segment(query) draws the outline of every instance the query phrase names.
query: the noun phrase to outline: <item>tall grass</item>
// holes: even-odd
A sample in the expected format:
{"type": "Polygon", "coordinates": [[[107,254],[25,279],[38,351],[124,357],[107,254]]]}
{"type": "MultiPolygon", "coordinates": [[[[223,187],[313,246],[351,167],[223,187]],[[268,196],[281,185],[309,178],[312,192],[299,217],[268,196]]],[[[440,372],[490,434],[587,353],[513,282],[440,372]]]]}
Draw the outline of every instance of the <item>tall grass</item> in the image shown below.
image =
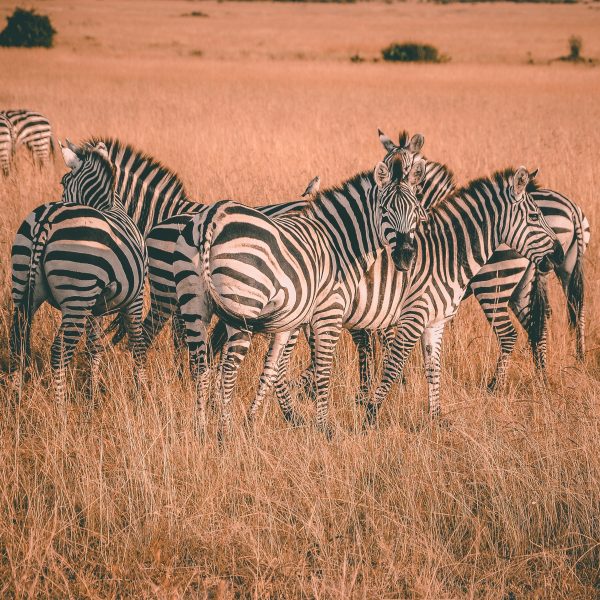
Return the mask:
{"type": "MultiPolygon", "coordinates": [[[[0,390],[0,597],[239,597],[389,598],[526,597],[589,598],[598,591],[600,488],[599,409],[598,254],[596,236],[599,151],[597,81],[592,70],[557,67],[447,64],[444,68],[374,64],[354,65],[284,61],[235,63],[227,61],[130,57],[117,61],[101,54],[76,62],[67,47],[52,55],[6,53],[10,86],[0,91],[3,106],[26,106],[48,114],[58,135],[76,140],[90,134],[116,135],[154,154],[181,173],[191,195],[206,202],[229,196],[252,204],[294,199],[317,172],[326,187],[375,164],[383,154],[375,133],[378,126],[391,135],[403,126],[426,134],[426,155],[447,162],[461,182],[512,163],[540,169],[542,181],[579,202],[592,223],[592,243],[585,262],[588,305],[588,357],[584,366],[575,364],[573,341],[567,333],[565,298],[553,282],[548,386],[537,382],[524,339],[519,340],[506,390],[493,396],[482,391],[497,358],[497,346],[476,304],[466,301],[444,342],[442,401],[448,427],[430,427],[426,414],[426,389],[419,355],[409,361],[406,387],[395,389],[383,408],[380,429],[364,434],[361,430],[362,412],[351,403],[357,388],[357,357],[346,335],[337,350],[332,389],[333,442],[327,443],[310,427],[292,431],[283,424],[274,401],[265,403],[255,435],[249,438],[240,424],[255,387],[266,343],[257,338],[240,374],[235,403],[234,435],[221,450],[215,442],[216,414],[211,416],[208,442],[202,446],[193,432],[193,393],[188,376],[175,377],[168,335],[163,335],[148,359],[152,392],[140,403],[132,391],[131,362],[126,349],[109,350],[103,361],[104,390],[97,409],[87,407],[81,393],[85,372],[80,358],[72,374],[66,426],[50,392],[49,345],[58,323],[56,311],[46,306],[35,319],[33,344],[37,368],[16,398],[4,382],[0,390]]],[[[10,246],[18,224],[31,208],[60,194],[61,162],[40,173],[21,155],[15,175],[0,184],[0,360],[5,366],[10,315],[10,246]]],[[[304,344],[294,360],[294,373],[308,360],[304,344]]],[[[301,404],[310,423],[315,413],[311,404],[301,404]]]]}

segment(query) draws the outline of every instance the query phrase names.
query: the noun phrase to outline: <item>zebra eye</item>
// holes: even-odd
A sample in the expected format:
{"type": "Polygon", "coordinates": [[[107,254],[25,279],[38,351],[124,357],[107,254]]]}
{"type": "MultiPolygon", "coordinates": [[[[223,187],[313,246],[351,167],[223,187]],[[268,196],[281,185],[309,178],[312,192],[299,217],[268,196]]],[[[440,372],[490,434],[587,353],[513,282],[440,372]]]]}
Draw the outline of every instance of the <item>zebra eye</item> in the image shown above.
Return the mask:
{"type": "Polygon", "coordinates": [[[529,220],[532,222],[539,222],[539,215],[537,212],[533,212],[529,214],[529,220]]]}

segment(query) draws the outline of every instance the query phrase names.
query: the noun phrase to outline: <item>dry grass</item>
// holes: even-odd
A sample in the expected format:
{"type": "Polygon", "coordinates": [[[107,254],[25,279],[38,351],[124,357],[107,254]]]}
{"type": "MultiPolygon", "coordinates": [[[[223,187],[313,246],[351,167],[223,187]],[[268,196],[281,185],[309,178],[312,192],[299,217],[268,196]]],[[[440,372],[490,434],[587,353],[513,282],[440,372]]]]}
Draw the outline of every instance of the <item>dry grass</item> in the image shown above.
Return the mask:
{"type": "MultiPolygon", "coordinates": [[[[104,369],[105,391],[98,409],[88,412],[79,391],[85,373],[76,372],[65,430],[49,390],[48,354],[58,315],[47,307],[36,318],[34,346],[40,368],[12,408],[5,387],[0,390],[0,597],[251,597],[592,598],[600,588],[599,330],[594,318],[600,307],[597,235],[600,144],[600,82],[595,68],[518,65],[526,48],[547,58],[559,55],[570,32],[582,33],[591,56],[599,53],[588,31],[598,27],[598,13],[583,6],[436,6],[404,5],[308,6],[201,4],[209,19],[177,18],[194,6],[188,2],[123,5],[127,15],[115,30],[117,3],[54,3],[38,7],[51,14],[59,35],[56,51],[2,51],[0,106],[28,106],[48,114],[60,136],[116,135],[158,156],[180,173],[194,198],[208,202],[227,196],[253,203],[295,198],[317,172],[326,186],[371,166],[382,156],[375,129],[423,131],[428,156],[449,163],[461,181],[512,163],[540,167],[543,181],[582,204],[591,222],[593,235],[586,262],[589,354],[585,366],[575,365],[561,292],[553,285],[549,388],[538,386],[523,339],[511,367],[509,389],[495,396],[481,391],[496,359],[496,344],[473,300],[465,304],[445,341],[443,401],[450,428],[424,428],[426,391],[418,356],[410,364],[406,389],[396,389],[383,410],[381,428],[364,436],[354,431],[362,416],[350,403],[357,386],[355,353],[345,338],[340,346],[333,383],[332,418],[338,428],[333,442],[327,443],[311,429],[292,431],[285,427],[273,402],[267,403],[255,439],[247,439],[239,426],[226,449],[197,442],[192,429],[193,403],[189,381],[174,378],[167,338],[151,353],[152,399],[137,411],[132,393],[130,358],[121,350],[108,353],[104,369]],[[331,59],[351,51],[374,52],[399,35],[406,24],[423,23],[424,39],[454,56],[452,64],[431,66],[352,65],[331,59]],[[481,25],[497,14],[502,45],[495,47],[481,25]],[[428,21],[434,15],[458,28],[455,36],[428,21]],[[289,60],[296,48],[320,60],[289,60]],[[207,58],[189,57],[187,45],[205,50],[207,58]],[[257,60],[233,62],[247,51],[257,60]],[[319,15],[323,27],[305,29],[319,15]],[[365,41],[363,21],[374,31],[365,41]],[[514,21],[514,36],[502,35],[514,21]],[[86,34],[103,44],[95,49],[86,34]],[[181,52],[168,44],[180,39],[181,52]],[[265,48],[249,42],[264,38],[265,48]]],[[[10,306],[8,257],[15,229],[30,208],[59,196],[60,163],[39,174],[22,158],[17,176],[0,183],[1,360],[6,361],[10,306]]],[[[256,383],[264,342],[255,345],[241,373],[236,402],[238,424],[256,383]]],[[[304,347],[294,368],[307,358],[304,347]]]]}

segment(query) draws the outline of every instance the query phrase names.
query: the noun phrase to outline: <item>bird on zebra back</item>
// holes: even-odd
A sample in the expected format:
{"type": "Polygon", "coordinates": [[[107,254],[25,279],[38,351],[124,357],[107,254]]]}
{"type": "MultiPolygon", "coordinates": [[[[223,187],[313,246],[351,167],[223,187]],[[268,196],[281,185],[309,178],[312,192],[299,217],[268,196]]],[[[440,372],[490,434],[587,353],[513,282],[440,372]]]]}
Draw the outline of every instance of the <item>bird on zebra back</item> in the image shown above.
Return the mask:
{"type": "Polygon", "coordinates": [[[106,147],[101,143],[92,148],[78,148],[69,143],[61,152],[69,170],[62,179],[63,190],[62,201],[41,205],[26,218],[17,232],[12,254],[13,278],[12,296],[14,307],[10,341],[12,366],[16,373],[16,384],[20,387],[22,370],[30,360],[30,334],[31,322],[38,308],[47,301],[61,310],[62,320],[51,350],[51,364],[57,401],[63,406],[66,395],[66,371],[82,335],[87,332],[86,349],[90,364],[88,395],[93,396],[97,383],[102,333],[99,320],[104,315],[117,312],[123,315],[130,337],[130,343],[135,363],[135,378],[138,385],[145,384],[145,350],[142,337],[143,292],[147,261],[143,237],[124,209],[115,191],[115,170],[109,160],[106,147]],[[23,255],[21,237],[32,242],[31,251],[23,255]]]}
{"type": "MultiPolygon", "coordinates": [[[[534,178],[537,172],[530,173],[523,167],[496,172],[490,177],[473,181],[430,209],[424,227],[417,232],[417,258],[411,272],[411,278],[403,288],[401,306],[392,323],[379,323],[382,328],[396,326],[396,334],[384,366],[382,380],[367,404],[367,424],[374,424],[380,407],[392,384],[401,374],[407,358],[416,342],[421,339],[426,375],[428,383],[429,413],[434,418],[440,416],[439,386],[441,341],[446,322],[454,316],[470,282],[501,244],[505,244],[533,262],[540,271],[547,272],[564,261],[564,254],[561,244],[527,191],[528,182],[534,178]]],[[[376,301],[367,282],[363,280],[358,290],[357,303],[371,307],[376,301]]],[[[382,254],[382,270],[386,269],[387,254],[382,254]]],[[[365,329],[356,322],[355,327],[365,329]]]]}
{"type": "Polygon", "coordinates": [[[48,118],[37,112],[23,109],[1,111],[0,114],[7,118],[10,122],[13,128],[13,139],[14,151],[20,146],[24,146],[28,149],[34,160],[40,166],[44,166],[48,164],[50,160],[50,155],[54,153],[54,146],[51,126],[48,118]]]}
{"type": "MultiPolygon", "coordinates": [[[[343,316],[353,289],[370,266],[383,246],[390,245],[396,268],[407,269],[414,258],[413,242],[420,215],[414,189],[425,173],[422,161],[413,162],[414,153],[405,151],[394,155],[389,165],[381,161],[373,171],[360,174],[342,186],[324,191],[303,211],[272,218],[252,208],[229,201],[218,203],[202,216],[196,215],[178,238],[175,259],[176,288],[179,305],[184,320],[193,376],[197,382],[199,411],[203,415],[207,389],[207,327],[214,310],[227,326],[227,337],[221,361],[221,435],[231,426],[230,403],[239,366],[248,350],[253,331],[273,334],[255,399],[248,413],[248,421],[252,421],[269,387],[284,376],[277,371],[282,352],[291,352],[301,324],[309,322],[314,332],[317,381],[317,426],[329,437],[331,433],[327,417],[329,382],[333,353],[341,331],[343,316]]],[[[285,419],[296,425],[302,423],[287,397],[278,396],[285,419]]]]}
{"type": "Polygon", "coordinates": [[[13,144],[14,131],[11,123],[7,117],[0,113],[0,167],[4,176],[8,176],[10,172],[10,168],[14,152],[14,142],[13,144]]]}

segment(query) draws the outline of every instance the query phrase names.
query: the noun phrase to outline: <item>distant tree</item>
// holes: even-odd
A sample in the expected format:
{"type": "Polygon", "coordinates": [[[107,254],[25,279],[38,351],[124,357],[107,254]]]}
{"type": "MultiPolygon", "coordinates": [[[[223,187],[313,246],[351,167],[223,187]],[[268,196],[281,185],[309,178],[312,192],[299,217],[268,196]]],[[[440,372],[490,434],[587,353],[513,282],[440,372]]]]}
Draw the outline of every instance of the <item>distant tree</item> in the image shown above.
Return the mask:
{"type": "Polygon", "coordinates": [[[570,54],[569,54],[568,58],[572,60],[577,61],[581,59],[581,51],[583,43],[581,36],[572,35],[569,39],[568,43],[569,43],[570,54]]]}
{"type": "Polygon", "coordinates": [[[385,61],[414,62],[446,62],[449,58],[439,53],[438,49],[433,46],[428,44],[408,43],[399,44],[394,43],[382,50],[382,56],[385,61]]]}
{"type": "Polygon", "coordinates": [[[48,16],[36,14],[34,10],[27,10],[20,8],[16,8],[13,14],[7,18],[7,24],[4,30],[0,34],[0,46],[27,47],[52,47],[53,41],[53,37],[56,32],[52,26],[48,16]]]}

